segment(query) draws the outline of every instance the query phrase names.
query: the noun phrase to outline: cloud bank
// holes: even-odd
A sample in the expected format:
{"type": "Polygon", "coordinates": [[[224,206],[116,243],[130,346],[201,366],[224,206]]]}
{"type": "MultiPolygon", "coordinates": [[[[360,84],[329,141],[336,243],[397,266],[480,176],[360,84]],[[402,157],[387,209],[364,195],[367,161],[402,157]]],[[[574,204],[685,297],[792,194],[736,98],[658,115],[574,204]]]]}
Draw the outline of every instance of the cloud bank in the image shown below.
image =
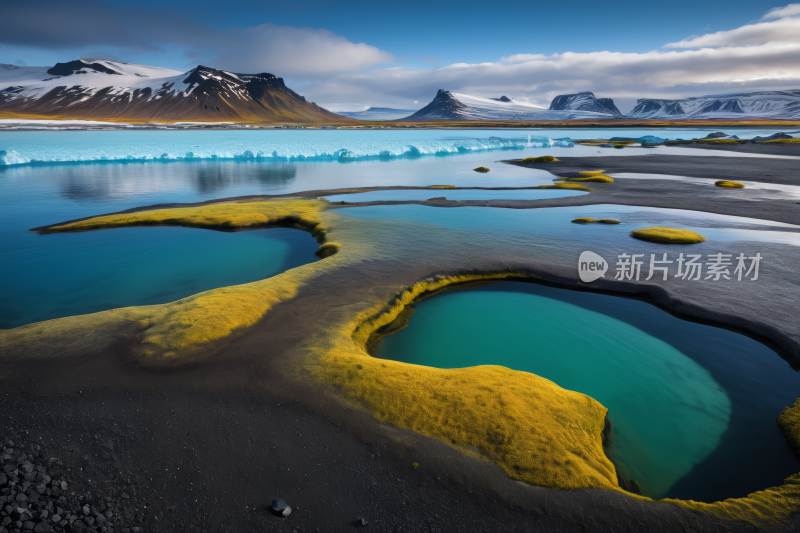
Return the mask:
{"type": "Polygon", "coordinates": [[[462,63],[440,66],[434,54],[421,58],[430,68],[412,68],[396,66],[400,58],[367,43],[354,43],[330,30],[265,24],[244,28],[221,28],[188,19],[182,12],[110,5],[101,0],[30,0],[7,5],[0,20],[0,44],[15,49],[58,50],[60,54],[127,58],[143,51],[173,53],[177,48],[189,64],[193,62],[244,73],[269,72],[287,79],[291,86],[311,100],[334,110],[382,106],[416,109],[428,103],[440,88],[485,97],[505,95],[546,107],[556,95],[589,90],[601,97],[613,97],[623,113],[632,108],[636,99],[644,97],[670,98],[754,90],[800,88],[800,2],[770,9],[758,20],[735,29],[691,36],[656,50],[634,54],[609,51],[552,54],[520,53],[484,63],[462,63]]]}
{"type": "Polygon", "coordinates": [[[757,90],[800,89],[800,3],[768,11],[761,21],[731,30],[690,37],[678,42],[666,44],[662,49],[641,53],[624,53],[605,51],[587,53],[535,54],[514,54],[489,63],[461,63],[433,69],[382,68],[365,72],[341,74],[303,89],[314,100],[333,109],[356,98],[397,107],[408,106],[413,99],[428,103],[440,88],[485,97],[496,97],[504,94],[547,107],[556,95],[590,90],[600,97],[613,97],[623,112],[630,110],[638,98],[681,98],[689,96],[757,90]]]}

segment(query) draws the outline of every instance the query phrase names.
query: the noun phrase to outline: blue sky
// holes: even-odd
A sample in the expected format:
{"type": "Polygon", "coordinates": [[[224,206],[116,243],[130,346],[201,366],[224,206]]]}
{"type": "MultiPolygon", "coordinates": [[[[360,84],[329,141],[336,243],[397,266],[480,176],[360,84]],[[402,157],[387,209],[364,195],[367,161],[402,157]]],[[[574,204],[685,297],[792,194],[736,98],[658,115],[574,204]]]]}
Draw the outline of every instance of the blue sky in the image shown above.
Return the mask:
{"type": "Polygon", "coordinates": [[[798,4],[728,0],[724,1],[618,2],[437,2],[413,0],[400,3],[313,0],[300,2],[177,0],[170,1],[92,0],[31,0],[6,7],[0,23],[0,63],[47,65],[80,57],[105,57],[185,71],[199,63],[240,72],[267,71],[286,78],[287,83],[321,104],[340,109],[357,109],[372,105],[421,107],[441,88],[483,96],[499,96],[496,91],[546,106],[554,94],[588,89],[618,98],[625,108],[639,96],[671,97],[758,88],[797,86],[800,75],[776,55],[776,47],[766,50],[768,57],[722,54],[719,50],[733,48],[751,26],[766,34],[761,42],[745,43],[749,47],[770,45],[774,30],[760,27],[796,19],[800,11],[798,4]],[[711,76],[686,41],[689,37],[731,32],[726,42],[711,46],[728,65],[725,74],[711,76]],[[624,69],[631,83],[613,83],[609,75],[599,75],[586,65],[608,61],[609,68],[619,68],[620,57],[600,54],[628,54],[623,60],[639,66],[624,69]],[[650,57],[683,72],[671,80],[645,80],[650,57]],[[783,8],[782,15],[763,18],[772,8],[783,8]],[[686,68],[675,65],[674,59],[686,60],[686,68]],[[693,79],[692,68],[701,69],[693,79]],[[561,79],[552,72],[560,68],[561,79]],[[550,58],[543,65],[540,56],[550,58]],[[676,48],[667,45],[685,42],[676,48]]]}

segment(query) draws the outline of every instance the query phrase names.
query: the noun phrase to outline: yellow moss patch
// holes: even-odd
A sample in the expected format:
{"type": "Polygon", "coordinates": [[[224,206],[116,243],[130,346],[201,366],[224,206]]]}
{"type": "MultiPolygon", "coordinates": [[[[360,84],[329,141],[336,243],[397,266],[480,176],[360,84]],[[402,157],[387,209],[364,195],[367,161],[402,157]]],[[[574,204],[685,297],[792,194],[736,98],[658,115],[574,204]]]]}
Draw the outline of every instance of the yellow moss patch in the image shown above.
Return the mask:
{"type": "Polygon", "coordinates": [[[317,378],[342,388],[350,398],[368,407],[378,419],[443,441],[468,452],[477,452],[499,465],[510,477],[536,485],[567,489],[590,488],[619,489],[615,470],[602,449],[602,439],[607,411],[601,404],[586,395],[563,389],[549,380],[527,373],[496,366],[483,366],[459,369],[444,370],[373,358],[366,353],[366,343],[375,331],[393,321],[405,307],[421,295],[439,290],[448,285],[486,279],[508,279],[525,277],[513,271],[490,275],[474,275],[432,278],[421,282],[399,293],[391,306],[381,305],[363,312],[338,333],[338,337],[321,357],[317,378]]]}
{"type": "MultiPolygon", "coordinates": [[[[246,284],[210,290],[167,304],[116,309],[92,314],[47,321],[0,332],[0,343],[7,347],[27,345],[34,341],[58,347],[63,337],[77,338],[122,327],[133,328],[138,334],[144,355],[157,354],[170,357],[185,349],[220,339],[239,329],[254,325],[273,305],[294,297],[302,281],[295,269],[274,277],[246,284]]],[[[229,229],[259,227],[281,224],[294,225],[310,232],[324,242],[326,233],[320,221],[324,201],[295,199],[242,203],[231,203],[197,207],[154,210],[128,214],[104,216],[55,227],[50,231],[83,231],[116,227],[153,225],[157,224],[229,229]]],[[[330,243],[319,248],[329,251],[340,248],[338,244],[330,243]]]]}
{"type": "Polygon", "coordinates": [[[601,224],[618,224],[622,223],[618,220],[614,219],[599,219],[597,222],[601,224]]]}
{"type": "Polygon", "coordinates": [[[602,174],[606,170],[597,170],[595,171],[580,171],[579,174],[583,176],[589,176],[602,174]]]}
{"type": "Polygon", "coordinates": [[[341,249],[341,244],[331,242],[323,244],[316,250],[315,254],[322,258],[328,257],[335,254],[341,249]]]}
{"type": "Polygon", "coordinates": [[[482,166],[474,169],[473,170],[477,172],[484,173],[489,172],[490,170],[489,168],[482,166]]]}
{"type": "Polygon", "coordinates": [[[715,185],[719,187],[730,188],[743,188],[746,186],[741,183],[732,181],[721,180],[715,182],[715,185]]]}
{"type": "Polygon", "coordinates": [[[674,244],[690,244],[701,243],[708,239],[697,233],[689,230],[663,227],[652,227],[638,230],[635,230],[630,233],[632,237],[650,242],[674,244]]]}
{"type": "Polygon", "coordinates": [[[564,189],[586,191],[593,191],[594,189],[589,188],[583,185],[576,183],[572,183],[558,182],[551,185],[541,185],[534,188],[539,189],[564,189]]]}
{"type": "Polygon", "coordinates": [[[434,185],[427,188],[434,189],[456,189],[459,187],[452,185],[434,185]]]}
{"type": "Polygon", "coordinates": [[[124,308],[36,323],[0,332],[0,342],[9,348],[29,343],[34,340],[51,346],[59,346],[65,336],[74,338],[98,335],[100,331],[113,333],[114,328],[131,327],[141,335],[142,354],[147,355],[157,354],[166,357],[176,356],[181,350],[223,338],[236,330],[253,325],[271,308],[277,303],[294,297],[300,284],[299,280],[285,273],[275,277],[247,284],[215,289],[201,293],[168,304],[124,308]]]}
{"type": "Polygon", "coordinates": [[[606,175],[598,173],[594,173],[586,176],[579,177],[565,178],[559,178],[553,181],[583,182],[611,183],[613,183],[614,179],[606,175]]]}
{"type": "Polygon", "coordinates": [[[161,225],[186,226],[213,229],[231,229],[264,227],[278,225],[296,225],[311,232],[320,242],[324,242],[324,230],[320,225],[319,213],[328,203],[322,200],[282,199],[243,203],[226,203],[194,207],[161,209],[97,217],[73,223],[51,227],[48,231],[55,232],[82,231],[132,226],[161,225]]]}
{"type": "Polygon", "coordinates": [[[792,407],[787,407],[782,411],[777,420],[778,427],[790,447],[796,455],[800,458],[800,399],[798,399],[792,407]]]}
{"type": "Polygon", "coordinates": [[[580,224],[584,224],[597,222],[597,219],[589,218],[577,218],[570,221],[573,223],[580,224]]]}
{"type": "Polygon", "coordinates": [[[542,156],[534,157],[528,157],[521,160],[523,162],[528,163],[551,162],[559,162],[559,160],[553,156],[547,155],[542,156]]]}
{"type": "Polygon", "coordinates": [[[755,142],[762,143],[800,143],[800,138],[793,138],[789,139],[777,139],[765,141],[757,141],[755,142]]]}

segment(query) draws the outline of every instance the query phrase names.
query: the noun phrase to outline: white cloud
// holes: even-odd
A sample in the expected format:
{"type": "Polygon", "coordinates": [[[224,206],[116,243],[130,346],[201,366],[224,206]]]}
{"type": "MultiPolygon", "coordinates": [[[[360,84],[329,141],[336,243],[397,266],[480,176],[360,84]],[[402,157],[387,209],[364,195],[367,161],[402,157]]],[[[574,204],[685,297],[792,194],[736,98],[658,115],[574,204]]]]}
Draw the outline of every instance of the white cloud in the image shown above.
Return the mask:
{"type": "Polygon", "coordinates": [[[324,77],[343,72],[362,70],[378,64],[390,63],[395,60],[394,56],[373,46],[362,43],[353,43],[346,38],[324,29],[300,28],[285,26],[279,26],[269,23],[250,28],[233,30],[223,49],[212,63],[216,66],[232,71],[245,73],[268,72],[280,76],[305,77],[324,77]]]}
{"type": "Polygon", "coordinates": [[[747,25],[736,29],[698,36],[692,36],[677,42],[667,44],[663,48],[707,48],[734,47],[758,45],[769,43],[797,43],[800,39],[800,18],[787,17],[778,20],[747,25]]]}
{"type": "Polygon", "coordinates": [[[761,20],[768,20],[800,15],[800,3],[796,3],[792,4],[789,4],[783,7],[777,7],[772,9],[763,16],[761,20]]]}
{"type": "Polygon", "coordinates": [[[636,99],[645,97],[672,98],[741,91],[800,87],[800,31],[788,42],[689,50],[655,51],[640,53],[599,52],[554,54],[549,56],[538,54],[520,54],[502,58],[499,62],[474,64],[460,63],[436,69],[384,68],[364,72],[340,74],[320,83],[304,87],[302,92],[321,105],[333,101],[360,101],[395,107],[407,107],[415,100],[428,103],[440,88],[485,97],[497,97],[503,94],[548,108],[554,96],[591,89],[599,97],[613,97],[623,113],[633,107],[636,99]]]}

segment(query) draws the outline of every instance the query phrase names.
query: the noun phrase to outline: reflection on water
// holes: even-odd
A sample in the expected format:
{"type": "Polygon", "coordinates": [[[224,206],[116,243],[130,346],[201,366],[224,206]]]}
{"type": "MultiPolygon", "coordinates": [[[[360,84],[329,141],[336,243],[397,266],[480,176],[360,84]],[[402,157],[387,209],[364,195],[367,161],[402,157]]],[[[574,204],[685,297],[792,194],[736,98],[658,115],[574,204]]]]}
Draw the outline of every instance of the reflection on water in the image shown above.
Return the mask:
{"type": "Polygon", "coordinates": [[[502,282],[474,289],[444,293],[418,303],[406,329],[383,340],[376,349],[379,357],[448,369],[492,363],[541,375],[568,389],[588,394],[608,408],[613,430],[613,456],[627,475],[637,480],[648,496],[686,498],[710,501],[739,496],[781,483],[785,477],[797,472],[800,466],[788,449],[774,422],[778,413],[797,398],[800,376],[764,344],[730,331],[681,320],[646,303],[628,299],[522,283],[502,282]]]}

